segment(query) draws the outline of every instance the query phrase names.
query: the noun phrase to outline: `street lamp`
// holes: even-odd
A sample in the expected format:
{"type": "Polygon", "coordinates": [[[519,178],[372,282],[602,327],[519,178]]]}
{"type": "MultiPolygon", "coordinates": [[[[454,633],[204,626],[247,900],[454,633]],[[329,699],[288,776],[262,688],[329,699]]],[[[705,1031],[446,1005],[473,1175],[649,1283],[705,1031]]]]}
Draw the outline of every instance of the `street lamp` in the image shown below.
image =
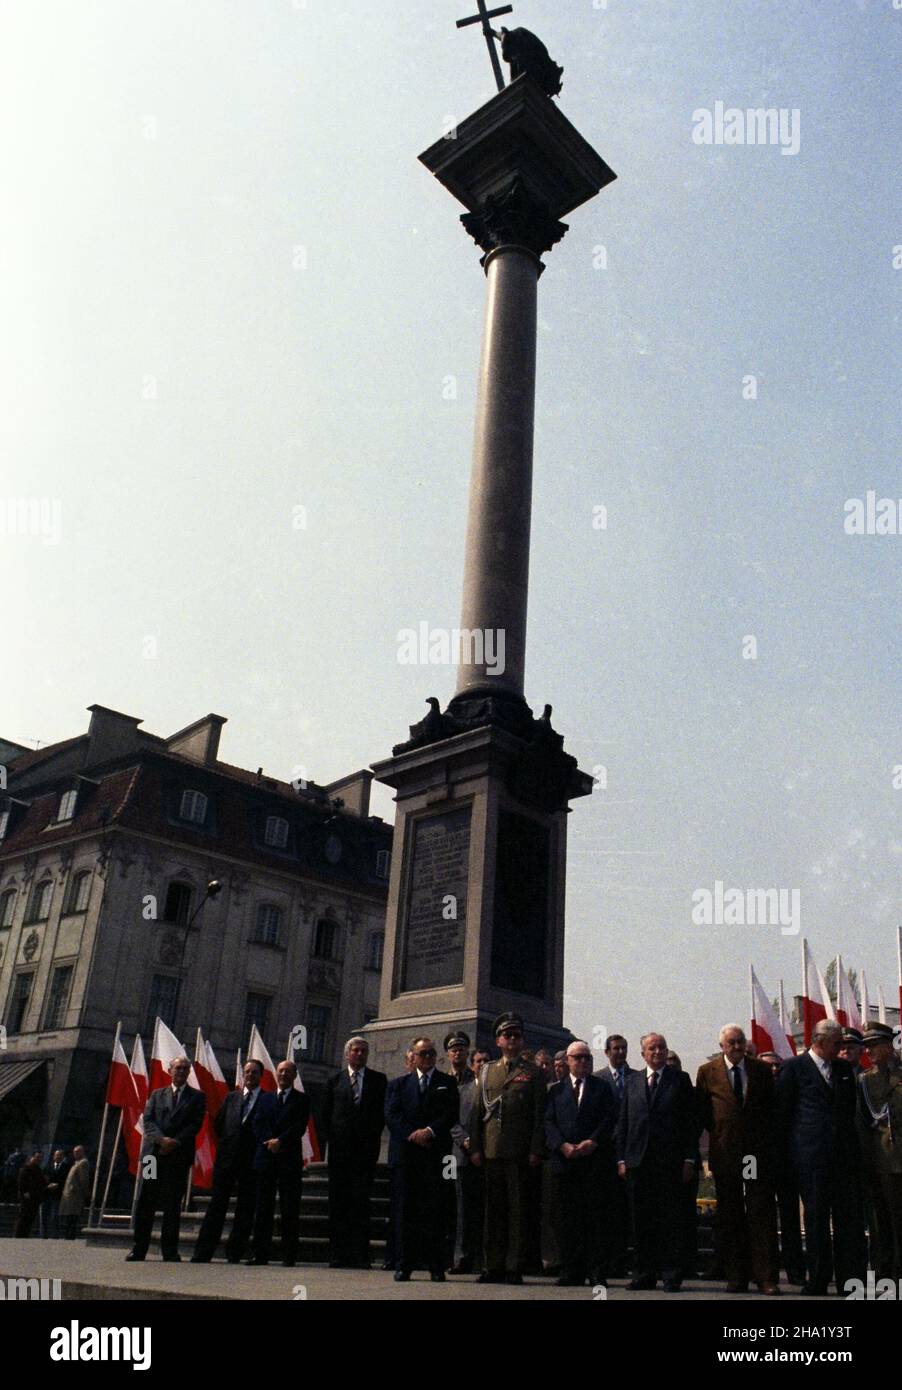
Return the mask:
{"type": "Polygon", "coordinates": [[[215,899],[224,887],[222,880],[212,879],[207,882],[203,896],[185,925],[180,956],[177,991],[177,1005],[173,1012],[177,1016],[181,1001],[181,989],[187,943],[193,923],[202,911],[208,899],[215,899]]]}

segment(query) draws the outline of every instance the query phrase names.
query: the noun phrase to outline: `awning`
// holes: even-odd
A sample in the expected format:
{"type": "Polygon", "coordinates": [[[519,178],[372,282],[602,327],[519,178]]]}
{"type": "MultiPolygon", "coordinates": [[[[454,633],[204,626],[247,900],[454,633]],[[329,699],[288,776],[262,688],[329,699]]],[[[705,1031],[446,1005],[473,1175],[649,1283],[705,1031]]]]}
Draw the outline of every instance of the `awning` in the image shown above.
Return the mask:
{"type": "Polygon", "coordinates": [[[0,1101],[9,1095],[15,1088],[38,1068],[45,1065],[45,1058],[31,1061],[13,1061],[0,1063],[0,1101]]]}

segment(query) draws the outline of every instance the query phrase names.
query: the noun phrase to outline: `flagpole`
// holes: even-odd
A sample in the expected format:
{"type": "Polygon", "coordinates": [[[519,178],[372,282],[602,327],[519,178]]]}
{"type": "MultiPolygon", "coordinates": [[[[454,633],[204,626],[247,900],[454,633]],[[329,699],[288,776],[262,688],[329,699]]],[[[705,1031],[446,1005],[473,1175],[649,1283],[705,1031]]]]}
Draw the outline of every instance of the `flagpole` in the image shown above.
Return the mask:
{"type": "Polygon", "coordinates": [[[102,1224],[107,1203],[113,1170],[123,1125],[123,1112],[120,1107],[116,1131],[102,1200],[98,1218],[98,1225],[102,1224]]]}
{"type": "Polygon", "coordinates": [[[750,1033],[754,1039],[755,1010],[754,981],[754,973],[753,964],[749,961],[749,990],[750,1012],[750,1033]]]}
{"type": "Polygon", "coordinates": [[[902,1023],[902,925],[897,926],[897,963],[898,979],[899,997],[900,1023],[902,1023]]]}
{"type": "MultiPolygon", "coordinates": [[[[93,1225],[93,1218],[101,1164],[109,1104],[107,1098],[109,1087],[109,1079],[108,1077],[100,1136],[98,1145],[97,1160],[95,1167],[91,1198],[89,1206],[88,1226],[93,1225]]],[[[121,1019],[117,1022],[112,1055],[114,1059],[116,1054],[116,1048],[121,1036],[121,1019]]]]}
{"type": "Polygon", "coordinates": [[[802,956],[802,988],[801,992],[802,1004],[803,1041],[805,1049],[809,1049],[811,1042],[810,1010],[807,1006],[808,1002],[807,994],[808,982],[807,957],[807,938],[802,938],[801,946],[802,956]]]}
{"type": "Polygon", "coordinates": [[[887,1024],[887,1017],[885,996],[882,985],[877,985],[878,1011],[878,1021],[885,1025],[887,1024]]]}

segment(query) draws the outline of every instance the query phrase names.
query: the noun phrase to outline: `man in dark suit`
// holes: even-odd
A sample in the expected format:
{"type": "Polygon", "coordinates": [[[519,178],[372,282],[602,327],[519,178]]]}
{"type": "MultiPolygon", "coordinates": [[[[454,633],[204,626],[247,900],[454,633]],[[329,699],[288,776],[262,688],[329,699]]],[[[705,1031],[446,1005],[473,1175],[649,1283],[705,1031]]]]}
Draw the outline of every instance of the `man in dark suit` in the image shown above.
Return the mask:
{"type": "Polygon", "coordinates": [[[326,1082],[320,1125],[328,1159],[330,1268],[370,1268],[370,1204],[385,1117],[386,1076],[367,1067],[369,1045],[364,1038],[355,1036],[349,1039],[344,1048],[345,1067],[326,1082]]]}
{"type": "MultiPolygon", "coordinates": [[[[606,1204],[606,1222],[608,1230],[609,1268],[610,1275],[625,1275],[628,1269],[630,1234],[630,1219],[628,1189],[626,1184],[617,1179],[615,1169],[606,1204]]],[[[608,1064],[594,1073],[615,1095],[619,1109],[627,1077],[632,1074],[634,1069],[628,1065],[628,1041],[621,1035],[613,1034],[606,1038],[604,1049],[608,1064]]]]}
{"type": "Polygon", "coordinates": [[[17,1180],[19,1203],[17,1218],[13,1234],[17,1238],[28,1238],[35,1218],[46,1196],[48,1183],[41,1166],[42,1152],[36,1150],[19,1170],[17,1180]]]}
{"type": "Polygon", "coordinates": [[[776,1207],[773,1179],[774,1087],[770,1066],[746,1055],[746,1036],[739,1025],[725,1025],[719,1033],[721,1056],[700,1066],[696,1083],[699,1127],[709,1132],[709,1164],[716,1183],[716,1245],[726,1278],[728,1294],[746,1292],[752,1277],[763,1294],[779,1294],[776,1207]]]}
{"type": "Polygon", "coordinates": [[[619,1105],[613,1090],[598,1077],[591,1075],[592,1056],[585,1041],[576,1041],[567,1048],[569,1077],[549,1087],[545,1113],[545,1138],[551,1154],[552,1177],[557,1192],[559,1213],[558,1240],[561,1256],[561,1274],[556,1283],[563,1286],[582,1286],[588,1278],[591,1284],[606,1284],[608,1261],[604,1228],[605,1198],[610,1189],[613,1166],[613,1136],[619,1105]]]}
{"type": "Polygon", "coordinates": [[[645,1067],[627,1078],[617,1124],[615,1140],[619,1176],[628,1182],[637,1272],[627,1287],[633,1290],[654,1289],[660,1274],[666,1292],[677,1292],[681,1286],[682,1186],[693,1179],[697,1136],[692,1085],[686,1074],[666,1065],[667,1043],[662,1034],[648,1033],[640,1040],[645,1067]]]}
{"type": "Polygon", "coordinates": [[[260,1188],[253,1237],[253,1265],[267,1265],[270,1259],[275,1206],[277,1194],[280,1208],[282,1264],[290,1268],[296,1263],[299,1243],[299,1218],[304,1165],[303,1144],[310,1112],[310,1098],[294,1085],[297,1073],[295,1062],[286,1059],[276,1066],[278,1089],[273,1097],[272,1137],[262,1140],[264,1166],[260,1173],[260,1188]]]}
{"type": "Polygon", "coordinates": [[[205,1094],[187,1084],[191,1064],[186,1056],[178,1056],[169,1062],[170,1084],[150,1093],[142,1116],[144,1133],[139,1164],[141,1187],[135,1215],[133,1248],[126,1258],[130,1261],[143,1261],[147,1254],[156,1210],[162,1206],[161,1250],[163,1261],[180,1261],[178,1250],[181,1207],[194,1157],[196,1136],[202,1125],[206,1109],[205,1094]]]}
{"type": "Polygon", "coordinates": [[[856,1124],[857,1088],[854,1070],[838,1054],[842,1039],[842,1027],[832,1020],[823,1020],[816,1025],[810,1050],[784,1064],[777,1083],[777,1121],[781,1146],[796,1173],[804,1208],[808,1281],[803,1287],[804,1295],[825,1296],[834,1270],[838,1294],[843,1295],[847,1280],[866,1278],[866,1262],[860,1168],[861,1158],[856,1124]]]}
{"type": "Polygon", "coordinates": [[[387,1089],[385,1118],[390,1132],[389,1161],[395,1241],[395,1281],[408,1281],[413,1268],[428,1268],[433,1282],[445,1281],[445,1206],[443,1198],[443,1169],[445,1157],[452,1153],[452,1129],[459,1119],[459,1097],[456,1082],[436,1069],[436,1047],[430,1038],[422,1037],[414,1041],[415,1068],[387,1089]]]}
{"type": "Polygon", "coordinates": [[[41,1209],[41,1230],[43,1238],[60,1238],[60,1204],[66,1179],[71,1167],[71,1162],[66,1158],[63,1149],[57,1149],[53,1153],[50,1161],[43,1170],[48,1182],[47,1195],[41,1209]]]}
{"type": "Polygon", "coordinates": [[[243,1088],[229,1093],[216,1116],[214,1126],[218,1140],[213,1176],[211,1200],[199,1232],[192,1262],[210,1262],[221,1237],[233,1188],[237,1187],[235,1212],[231,1231],[226,1244],[226,1256],[229,1263],[238,1263],[247,1248],[256,1218],[262,1175],[268,1164],[263,1142],[274,1137],[274,1096],[261,1090],[263,1067],[259,1061],[250,1060],[245,1064],[243,1088]]]}
{"type": "MultiPolygon", "coordinates": [[[[787,1160],[775,1162],[774,1178],[779,1218],[779,1245],[781,1262],[786,1274],[788,1283],[800,1286],[805,1282],[805,1264],[801,1231],[800,1200],[796,1178],[787,1160]]],[[[762,1051],[757,1058],[769,1066],[774,1082],[776,1104],[776,1084],[784,1062],[774,1051],[762,1051]]]]}

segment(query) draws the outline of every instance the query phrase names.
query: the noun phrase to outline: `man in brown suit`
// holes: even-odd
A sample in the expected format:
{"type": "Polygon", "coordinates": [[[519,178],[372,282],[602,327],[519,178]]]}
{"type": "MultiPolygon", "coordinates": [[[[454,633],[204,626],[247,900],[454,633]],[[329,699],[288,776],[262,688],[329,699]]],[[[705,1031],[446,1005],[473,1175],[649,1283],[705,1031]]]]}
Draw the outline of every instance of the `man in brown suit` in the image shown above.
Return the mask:
{"type": "Polygon", "coordinates": [[[726,1025],[720,1033],[721,1056],[699,1067],[696,1088],[700,1127],[709,1131],[709,1164],[715,1180],[717,1203],[717,1248],[727,1280],[727,1293],[745,1292],[752,1277],[763,1294],[777,1295],[779,1278],[773,1156],[774,1088],[771,1067],[747,1055],[744,1031],[736,1025],[726,1025]]]}

